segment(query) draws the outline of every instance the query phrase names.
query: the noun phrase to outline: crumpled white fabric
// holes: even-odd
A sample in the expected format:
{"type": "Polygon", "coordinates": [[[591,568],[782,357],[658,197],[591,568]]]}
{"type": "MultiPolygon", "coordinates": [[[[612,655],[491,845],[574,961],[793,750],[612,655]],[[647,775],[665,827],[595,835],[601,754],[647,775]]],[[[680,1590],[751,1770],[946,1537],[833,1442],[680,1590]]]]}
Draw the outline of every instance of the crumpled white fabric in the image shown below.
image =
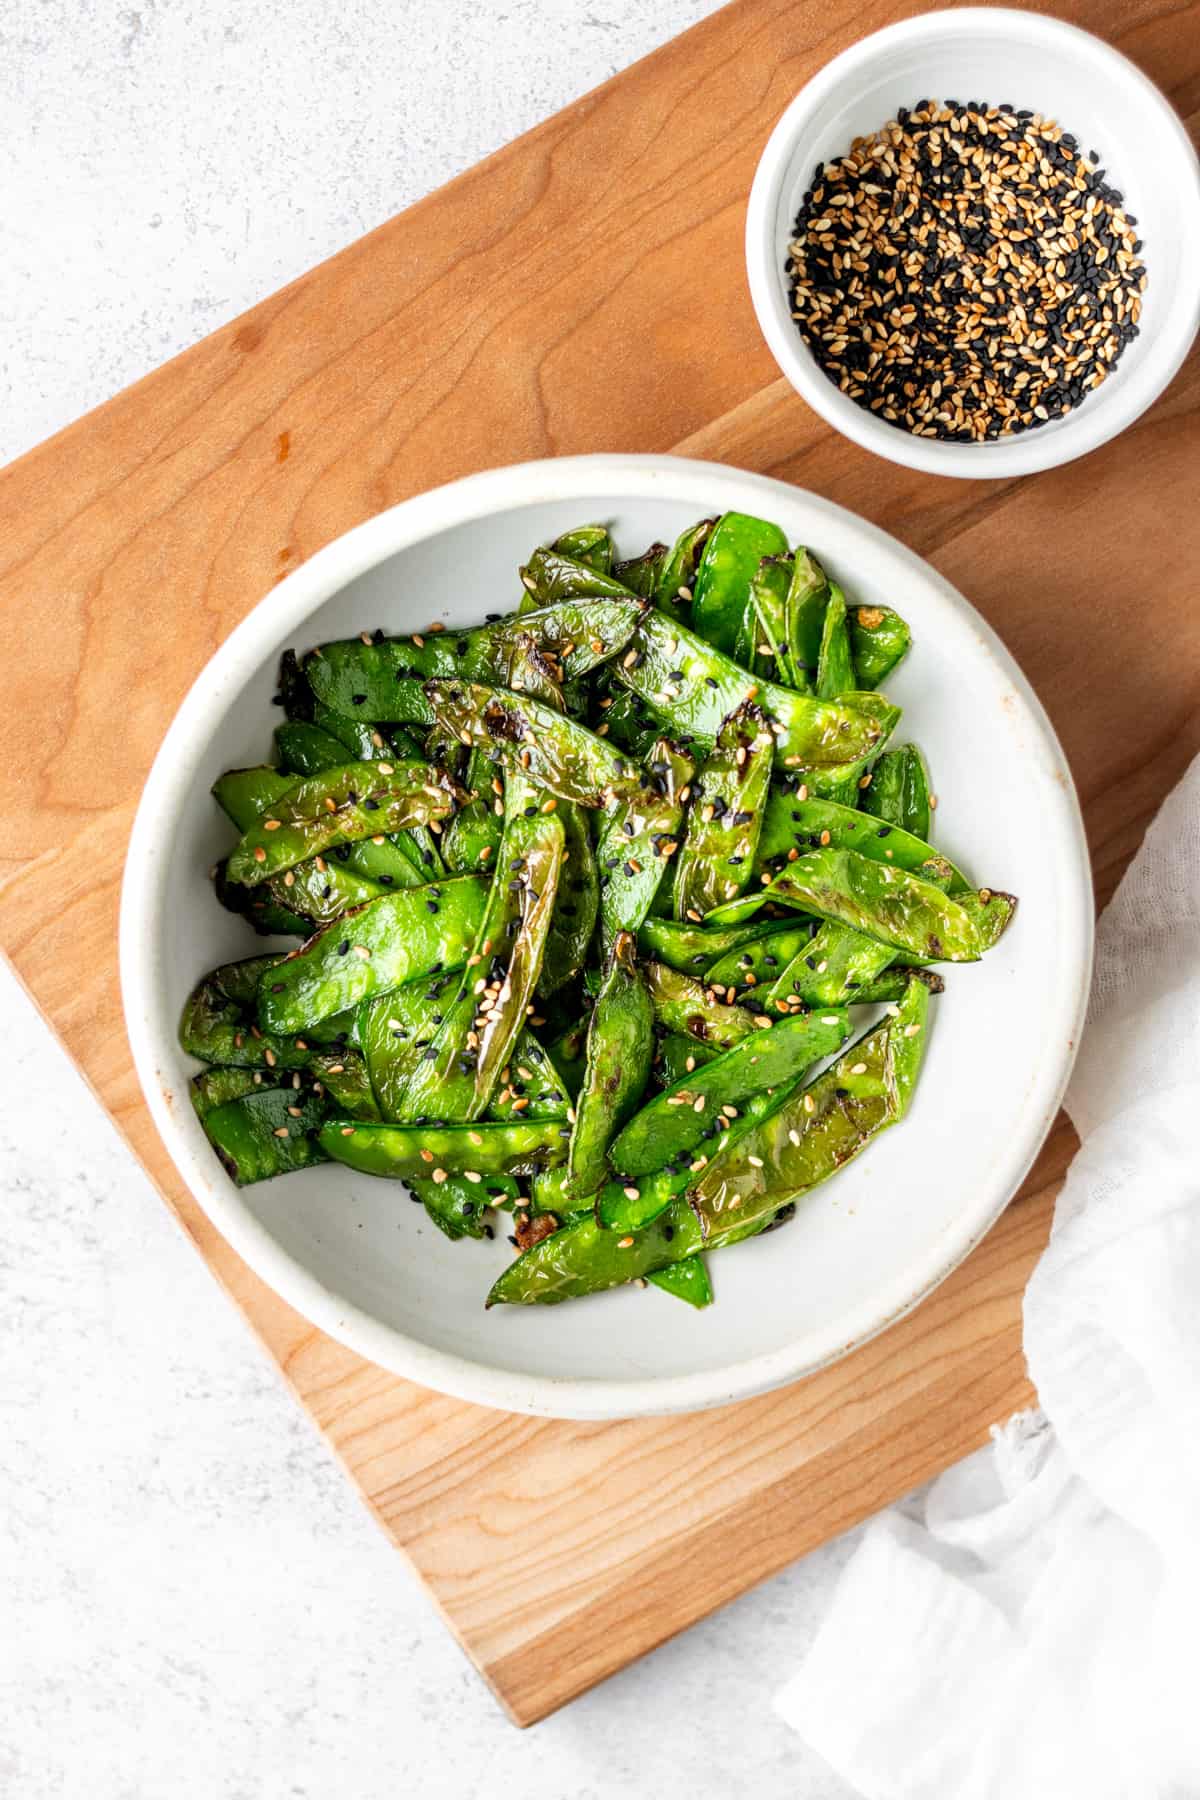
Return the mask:
{"type": "Polygon", "coordinates": [[[781,1714],[868,1800],[1197,1800],[1200,1795],[1200,758],[1165,803],[1100,923],[1088,1024],[1065,1104],[1083,1140],[1058,1201],[1051,1239],[1025,1293],[1024,1342],[1042,1410],[1020,1415],[994,1434],[993,1444],[936,1480],[915,1517],[897,1508],[874,1521],[847,1567],[808,1659],[776,1701],[781,1714]]]}

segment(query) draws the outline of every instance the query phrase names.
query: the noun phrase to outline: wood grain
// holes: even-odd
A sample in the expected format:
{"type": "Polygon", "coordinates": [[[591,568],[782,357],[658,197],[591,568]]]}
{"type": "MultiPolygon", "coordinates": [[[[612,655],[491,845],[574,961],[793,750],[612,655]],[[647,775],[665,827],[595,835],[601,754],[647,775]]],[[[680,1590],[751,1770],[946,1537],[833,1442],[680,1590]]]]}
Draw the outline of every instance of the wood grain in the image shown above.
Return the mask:
{"type": "MultiPolygon", "coordinates": [[[[487,1413],[398,1381],[315,1332],[241,1265],[184,1193],[148,1121],[133,1078],[118,1003],[114,932],[124,846],[147,768],[175,707],[203,662],[266,589],[337,533],[412,493],[476,468],[569,451],[675,449],[781,475],[861,511],[928,557],[979,605],[1019,658],[1050,711],[1080,784],[1101,898],[1109,893],[1164,794],[1200,743],[1200,649],[1191,573],[1200,563],[1200,366],[1194,356],[1157,407],[1117,443],[1071,467],[1021,483],[944,482],[879,463],[833,435],[776,376],[748,306],[740,244],[747,184],[769,127],[800,84],[848,40],[919,8],[873,1],[741,0],[171,363],[0,475],[0,595],[7,629],[0,711],[0,938],[10,960],[219,1278],[239,1303],[514,1719],[528,1723],[982,1442],[991,1424],[1031,1398],[1020,1349],[1020,1292],[1042,1244],[1072,1138],[1060,1122],[1016,1204],[965,1265],[917,1312],[834,1368],[780,1393],[702,1417],[590,1427],[487,1413]]],[[[1194,125],[1200,102],[1198,6],[1078,0],[1054,9],[1110,37],[1167,90],[1194,125]]]]}

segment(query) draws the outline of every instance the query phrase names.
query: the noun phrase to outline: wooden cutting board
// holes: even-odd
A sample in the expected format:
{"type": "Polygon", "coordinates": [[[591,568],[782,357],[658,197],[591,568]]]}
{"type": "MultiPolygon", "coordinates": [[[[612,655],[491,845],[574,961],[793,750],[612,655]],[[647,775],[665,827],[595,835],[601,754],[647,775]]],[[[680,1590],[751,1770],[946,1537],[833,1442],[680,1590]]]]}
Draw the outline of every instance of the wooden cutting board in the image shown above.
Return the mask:
{"type": "MultiPolygon", "coordinates": [[[[933,480],[875,461],[831,433],[779,379],[758,334],[745,289],[740,236],[752,168],[772,123],[803,81],[850,40],[916,9],[885,0],[741,0],[150,376],[0,475],[0,587],[6,612],[0,712],[0,940],[17,970],[217,1276],[244,1311],[515,1721],[530,1722],[952,1462],[1031,1396],[1020,1347],[1020,1298],[1074,1142],[1061,1119],[1017,1201],[970,1260],[912,1316],[837,1366],[792,1388],[711,1415],[602,1425],[546,1422],[485,1411],[406,1385],[325,1338],[272,1295],[226,1247],[183,1190],[141,1105],[120,1016],[116,963],[117,894],[127,835],[148,766],[174,710],[199,668],[263,592],[333,536],[408,495],[471,470],[526,458],[594,450],[668,450],[727,461],[797,482],[861,512],[931,559],[992,620],[1035,683],[1061,735],[1083,798],[1101,900],[1110,892],[1160,801],[1200,742],[1200,639],[1194,591],[1200,560],[1200,359],[1193,357],[1161,402],[1118,443],[1059,473],[994,484],[933,480]]],[[[1056,9],[1119,43],[1194,121],[1200,101],[1200,6],[1077,0],[1056,9]]]]}

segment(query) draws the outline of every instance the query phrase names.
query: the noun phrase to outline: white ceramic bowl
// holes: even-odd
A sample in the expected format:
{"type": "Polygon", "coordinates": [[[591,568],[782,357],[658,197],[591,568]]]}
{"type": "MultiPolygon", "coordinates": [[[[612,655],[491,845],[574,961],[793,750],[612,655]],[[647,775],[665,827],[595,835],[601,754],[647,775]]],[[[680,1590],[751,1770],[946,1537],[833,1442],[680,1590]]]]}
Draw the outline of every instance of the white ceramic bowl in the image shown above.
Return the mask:
{"type": "Polygon", "coordinates": [[[882,457],[930,473],[973,478],[1014,477],[1059,465],[1089,452],[1121,432],[1157,398],[1181,365],[1200,324],[1200,170],[1187,134],[1167,100],[1131,62],[1093,35],[1053,18],[1022,10],[982,7],[926,13],[868,36],[833,59],[804,87],[782,116],[763,152],[752,187],[746,225],[746,256],[750,291],[761,329],[784,376],[818,414],[849,439],[882,457]],[[1148,276],[1139,337],[1127,347],[1114,373],[1072,414],[1009,440],[963,445],[918,438],[879,419],[844,396],[818,367],[791,318],[785,265],[794,221],[816,165],[844,154],[856,136],[868,134],[923,97],[1010,103],[1054,118],[1088,150],[1095,149],[1138,224],[1148,276]]]}
{"type": "Polygon", "coordinates": [[[708,1407],[775,1386],[812,1370],[885,1326],[935,1285],[986,1232],[1019,1183],[1055,1115],[1080,1027],[1090,968],[1092,898],[1087,857],[1071,777],[1040,704],[999,640],[969,605],[920,559],[856,516],[798,489],[723,467],[660,457],[591,456],[533,463],[474,476],[405,502],[334,541],[268,594],[212,658],[180,708],[148,778],[130,844],[122,899],[121,967],[126,1019],[139,1075],[155,1121],[191,1193],[245,1260],[301,1313],[372,1360],[427,1386],[510,1410],[593,1419],[708,1407]],[[888,688],[929,757],[940,795],[937,841],[976,878],[1019,893],[1020,913],[999,946],[980,964],[950,969],[936,1012],[925,1069],[909,1119],[803,1204],[786,1229],[711,1258],[717,1304],[700,1314],[653,1289],[620,1291],[553,1308],[482,1308],[487,1287],[511,1253],[506,1242],[449,1244],[399,1186],[328,1165],[240,1191],[230,1183],[196,1122],[185,1090],[195,1066],[178,1049],[175,1030],[186,994],[205,970],[262,946],[214,898],[206,873],[232,837],[208,790],[221,769],[263,760],[280,716],[271,703],[280,651],[367,629],[412,630],[437,618],[463,626],[518,599],[517,567],[532,547],[578,521],[608,520],[623,552],[674,536],[687,522],[728,508],[766,515],[819,554],[853,597],[889,601],[912,622],[916,648],[888,688]]]}

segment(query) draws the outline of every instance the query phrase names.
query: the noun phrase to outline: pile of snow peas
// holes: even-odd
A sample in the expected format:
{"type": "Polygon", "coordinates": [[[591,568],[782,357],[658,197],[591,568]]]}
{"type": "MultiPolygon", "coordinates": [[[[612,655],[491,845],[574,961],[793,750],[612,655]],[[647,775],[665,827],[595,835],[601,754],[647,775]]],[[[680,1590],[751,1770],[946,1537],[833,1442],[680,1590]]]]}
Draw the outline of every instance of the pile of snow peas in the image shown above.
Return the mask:
{"type": "Polygon", "coordinates": [[[910,648],[909,625],[886,604],[852,604],[811,553],[767,521],[729,512],[622,561],[604,525],[579,526],[529,556],[516,607],[473,628],[388,637],[379,629],[282,659],[273,762],[223,774],[212,792],[240,837],[212,873],[218,899],[262,935],[293,942],[218,968],[200,980],[183,1010],[181,1045],[207,1066],[191,1082],[194,1109],[230,1177],[242,1185],[330,1160],[402,1184],[450,1239],[495,1237],[500,1222],[518,1252],[494,1282],[486,1303],[553,1303],[639,1280],[699,1307],[713,1299],[705,1253],[779,1226],[799,1200],[903,1118],[917,1081],[940,964],[976,961],[1010,924],[1015,898],[971,883],[929,840],[935,800],[920,750],[891,742],[900,714],[879,688],[910,648]]]}

